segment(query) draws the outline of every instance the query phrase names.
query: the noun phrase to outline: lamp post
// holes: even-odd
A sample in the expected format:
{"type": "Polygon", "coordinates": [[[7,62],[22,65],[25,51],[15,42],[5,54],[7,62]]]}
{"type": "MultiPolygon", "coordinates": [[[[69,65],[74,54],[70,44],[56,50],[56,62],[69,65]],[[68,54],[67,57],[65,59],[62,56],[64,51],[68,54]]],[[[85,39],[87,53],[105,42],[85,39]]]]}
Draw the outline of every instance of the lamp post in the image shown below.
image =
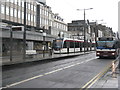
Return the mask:
{"type": "Polygon", "coordinates": [[[85,28],[86,30],[85,19],[86,19],[85,16],[85,12],[86,10],[90,10],[94,8],[88,8],[86,9],[77,9],[77,11],[84,11],[84,52],[85,54],[85,49],[86,37],[86,31],[85,28]]]}
{"type": "Polygon", "coordinates": [[[26,0],[24,2],[24,26],[23,39],[23,59],[25,62],[26,54],[26,0]]]}
{"type": "Polygon", "coordinates": [[[46,35],[45,31],[45,27],[43,25],[43,59],[45,56],[45,44],[46,46],[45,39],[46,35]]]}
{"type": "Polygon", "coordinates": [[[12,26],[10,25],[8,26],[10,30],[10,61],[12,61],[12,54],[13,56],[12,52],[13,44],[12,45],[13,41],[13,35],[12,26]]]}

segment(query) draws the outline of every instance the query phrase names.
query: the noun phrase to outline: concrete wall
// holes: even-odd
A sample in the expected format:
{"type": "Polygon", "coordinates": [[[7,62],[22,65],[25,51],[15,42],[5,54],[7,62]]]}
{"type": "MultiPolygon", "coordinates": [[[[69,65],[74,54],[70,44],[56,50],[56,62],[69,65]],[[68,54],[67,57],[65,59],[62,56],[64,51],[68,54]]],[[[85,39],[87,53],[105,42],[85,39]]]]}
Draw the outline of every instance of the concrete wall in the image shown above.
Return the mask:
{"type": "MultiPolygon", "coordinates": [[[[28,40],[32,40],[35,41],[33,40],[38,41],[43,41],[43,37],[42,33],[33,32],[29,31],[27,31],[26,34],[26,39],[28,40]]],[[[13,34],[13,38],[19,39],[23,39],[23,31],[14,31],[13,34]]],[[[2,33],[2,35],[0,35],[0,37],[6,38],[10,38],[10,31],[6,30],[2,30],[4,31],[0,31],[0,33],[2,33]]],[[[46,36],[45,40],[48,41],[53,41],[53,39],[57,38],[50,35],[46,35],[46,36]]]]}

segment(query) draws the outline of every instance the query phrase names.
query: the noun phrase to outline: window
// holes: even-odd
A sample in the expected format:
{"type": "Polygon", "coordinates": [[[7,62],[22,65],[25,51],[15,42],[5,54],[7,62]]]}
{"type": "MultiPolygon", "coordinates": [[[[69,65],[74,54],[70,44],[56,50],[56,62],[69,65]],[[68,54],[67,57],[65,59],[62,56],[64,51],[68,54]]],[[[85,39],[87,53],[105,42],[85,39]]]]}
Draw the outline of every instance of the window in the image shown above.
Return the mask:
{"type": "Polygon", "coordinates": [[[14,3],[14,0],[10,0],[11,3],[14,3]]]}
{"type": "Polygon", "coordinates": [[[1,5],[1,13],[4,14],[5,14],[5,9],[4,5],[1,5]]]}
{"type": "Polygon", "coordinates": [[[34,6],[34,12],[36,12],[36,6],[34,6]]]}
{"type": "Polygon", "coordinates": [[[31,10],[33,10],[33,5],[31,3],[31,10]]]}
{"type": "Polygon", "coordinates": [[[24,1],[22,1],[22,7],[24,7],[24,1]]]}
{"type": "Polygon", "coordinates": [[[34,24],[36,22],[36,18],[34,14],[34,24]]]}
{"type": "Polygon", "coordinates": [[[14,2],[17,6],[17,2],[19,1],[15,0],[14,1],[14,2]]]}
{"type": "Polygon", "coordinates": [[[24,12],[22,12],[22,19],[24,19],[24,12]]]}
{"type": "Polygon", "coordinates": [[[41,17],[40,19],[40,26],[41,24],[41,17]]]}
{"type": "Polygon", "coordinates": [[[33,22],[33,15],[31,15],[31,22],[33,22]]]}
{"type": "Polygon", "coordinates": [[[47,14],[48,17],[48,11],[46,12],[47,14]]]}
{"type": "Polygon", "coordinates": [[[18,18],[20,18],[21,14],[20,15],[20,11],[18,11],[18,18]]]}
{"type": "Polygon", "coordinates": [[[46,15],[46,9],[45,11],[45,17],[46,15]]]}
{"type": "Polygon", "coordinates": [[[13,16],[13,8],[10,8],[10,16],[13,16]]]}
{"type": "Polygon", "coordinates": [[[18,0],[18,5],[21,6],[21,0],[18,0]]]}
{"type": "Polygon", "coordinates": [[[28,9],[30,9],[30,5],[32,4],[28,3],[28,9]]]}
{"type": "Polygon", "coordinates": [[[26,20],[28,20],[28,13],[26,13],[26,20]]]}
{"type": "Polygon", "coordinates": [[[28,21],[30,21],[30,14],[28,14],[28,21]]]}
{"type": "Polygon", "coordinates": [[[40,7],[40,15],[42,13],[42,9],[40,7]]]}
{"type": "Polygon", "coordinates": [[[74,46],[75,42],[71,41],[70,44],[70,48],[74,48],[74,46]]]}
{"type": "Polygon", "coordinates": [[[9,7],[6,7],[6,15],[9,15],[9,7]]]}
{"type": "Polygon", "coordinates": [[[17,17],[17,11],[18,10],[14,9],[14,17],[17,17]]]}

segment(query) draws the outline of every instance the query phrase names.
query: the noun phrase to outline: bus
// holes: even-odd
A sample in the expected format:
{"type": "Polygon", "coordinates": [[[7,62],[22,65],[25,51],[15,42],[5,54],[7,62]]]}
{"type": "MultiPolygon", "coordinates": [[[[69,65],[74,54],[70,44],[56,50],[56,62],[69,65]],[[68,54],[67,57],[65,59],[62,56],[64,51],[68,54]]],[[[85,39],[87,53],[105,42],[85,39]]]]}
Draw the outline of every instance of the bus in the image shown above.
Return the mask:
{"type": "MultiPolygon", "coordinates": [[[[57,38],[59,39],[55,39],[53,42],[53,49],[54,53],[69,53],[80,52],[84,51],[84,40],[81,40],[69,38],[57,38]]],[[[90,45],[93,51],[94,50],[93,47],[95,45],[93,45],[89,42],[85,44],[86,49],[88,47],[90,51],[90,45]]]]}
{"type": "Polygon", "coordinates": [[[112,57],[116,58],[119,54],[119,48],[118,50],[119,44],[117,43],[120,43],[116,40],[114,39],[116,38],[110,37],[100,37],[99,37],[97,42],[96,40],[96,56],[99,56],[99,58],[108,57],[112,57]]]}

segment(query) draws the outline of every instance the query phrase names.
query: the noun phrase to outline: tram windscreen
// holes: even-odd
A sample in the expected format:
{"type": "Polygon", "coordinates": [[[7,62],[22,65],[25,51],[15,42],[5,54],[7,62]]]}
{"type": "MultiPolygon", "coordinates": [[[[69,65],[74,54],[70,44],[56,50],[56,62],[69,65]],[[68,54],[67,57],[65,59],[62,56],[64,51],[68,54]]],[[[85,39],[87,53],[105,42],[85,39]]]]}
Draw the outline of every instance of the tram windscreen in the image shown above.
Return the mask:
{"type": "Polygon", "coordinates": [[[54,49],[57,48],[62,48],[63,40],[61,39],[56,39],[54,42],[54,49]]]}
{"type": "Polygon", "coordinates": [[[97,41],[97,49],[114,49],[115,47],[115,42],[113,41],[97,41]]]}

